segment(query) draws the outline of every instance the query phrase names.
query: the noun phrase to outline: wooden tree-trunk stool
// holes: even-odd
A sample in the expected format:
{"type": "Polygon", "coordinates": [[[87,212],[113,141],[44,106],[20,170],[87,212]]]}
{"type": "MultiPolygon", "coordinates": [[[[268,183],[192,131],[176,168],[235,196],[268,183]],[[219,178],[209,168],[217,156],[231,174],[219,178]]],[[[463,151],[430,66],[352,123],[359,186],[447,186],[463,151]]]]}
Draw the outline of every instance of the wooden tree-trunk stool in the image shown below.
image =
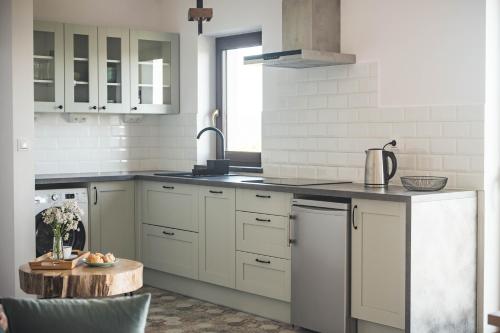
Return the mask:
{"type": "Polygon", "coordinates": [[[131,293],[139,289],[143,286],[143,264],[137,261],[121,259],[111,267],[89,267],[83,264],[80,265],[71,270],[31,270],[29,264],[24,264],[19,268],[20,286],[23,291],[29,294],[34,294],[41,298],[81,298],[104,297],[131,293]]]}

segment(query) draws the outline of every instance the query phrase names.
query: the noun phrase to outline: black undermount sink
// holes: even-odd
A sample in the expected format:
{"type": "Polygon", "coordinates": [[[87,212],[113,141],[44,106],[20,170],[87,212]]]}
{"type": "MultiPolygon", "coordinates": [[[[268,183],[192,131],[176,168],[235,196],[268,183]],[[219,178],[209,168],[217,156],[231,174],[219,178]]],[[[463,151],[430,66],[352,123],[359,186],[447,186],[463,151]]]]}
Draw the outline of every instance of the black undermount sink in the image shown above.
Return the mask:
{"type": "Polygon", "coordinates": [[[192,172],[167,172],[163,173],[156,173],[153,175],[158,176],[174,177],[185,178],[200,178],[215,177],[234,176],[238,176],[238,174],[211,174],[195,175],[194,176],[192,172]]]}

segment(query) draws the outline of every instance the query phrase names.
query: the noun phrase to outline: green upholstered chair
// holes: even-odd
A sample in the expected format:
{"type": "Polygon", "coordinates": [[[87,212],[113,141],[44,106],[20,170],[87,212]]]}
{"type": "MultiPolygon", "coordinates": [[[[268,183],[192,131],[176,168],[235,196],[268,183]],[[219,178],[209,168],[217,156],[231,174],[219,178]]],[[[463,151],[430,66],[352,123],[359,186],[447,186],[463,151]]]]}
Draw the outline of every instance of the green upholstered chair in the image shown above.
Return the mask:
{"type": "Polygon", "coordinates": [[[8,320],[8,333],[18,333],[41,332],[54,333],[65,332],[74,333],[101,332],[142,333],[145,329],[151,295],[146,293],[138,296],[97,299],[45,299],[39,300],[6,298],[1,300],[8,320]]]}

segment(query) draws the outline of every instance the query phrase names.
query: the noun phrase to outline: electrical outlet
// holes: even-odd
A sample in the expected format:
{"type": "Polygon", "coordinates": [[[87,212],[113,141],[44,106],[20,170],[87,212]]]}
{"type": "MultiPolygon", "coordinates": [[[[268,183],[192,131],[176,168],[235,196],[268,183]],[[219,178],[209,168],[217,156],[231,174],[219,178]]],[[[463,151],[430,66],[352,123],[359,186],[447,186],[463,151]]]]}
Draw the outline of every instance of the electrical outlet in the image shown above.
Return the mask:
{"type": "Polygon", "coordinates": [[[68,113],[67,112],[66,117],[67,122],[72,123],[85,123],[87,120],[87,115],[85,114],[76,114],[68,113]]]}
{"type": "Polygon", "coordinates": [[[143,115],[123,115],[123,123],[139,123],[143,121],[143,115]]]}

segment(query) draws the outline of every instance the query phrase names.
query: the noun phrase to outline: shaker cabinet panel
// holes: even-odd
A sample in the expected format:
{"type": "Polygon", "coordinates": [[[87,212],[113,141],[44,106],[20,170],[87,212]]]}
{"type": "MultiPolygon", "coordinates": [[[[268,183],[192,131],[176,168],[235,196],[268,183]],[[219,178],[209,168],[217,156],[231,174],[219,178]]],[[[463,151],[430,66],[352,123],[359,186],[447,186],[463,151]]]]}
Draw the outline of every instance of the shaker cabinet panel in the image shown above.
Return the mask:
{"type": "Polygon", "coordinates": [[[66,112],[83,113],[98,113],[98,47],[97,43],[98,33],[97,27],[65,24],[65,96],[66,112]]]}
{"type": "Polygon", "coordinates": [[[282,216],[267,215],[263,214],[244,212],[238,211],[236,214],[236,244],[237,250],[273,256],[280,258],[290,259],[291,253],[291,249],[289,245],[289,218],[282,216]]]}
{"type": "Polygon", "coordinates": [[[62,23],[34,21],[33,48],[33,58],[34,90],[34,108],[35,112],[64,112],[64,27],[62,23]]]}
{"type": "Polygon", "coordinates": [[[236,263],[237,269],[236,289],[255,294],[288,302],[290,301],[291,289],[290,280],[291,282],[291,265],[290,260],[283,259],[243,252],[237,251],[236,263]]]}
{"type": "Polygon", "coordinates": [[[197,186],[174,183],[152,182],[143,182],[143,188],[142,223],[167,227],[196,232],[198,231],[198,188],[197,186]]]}
{"type": "Polygon", "coordinates": [[[203,281],[231,288],[235,287],[235,189],[208,187],[200,187],[199,196],[200,227],[199,240],[199,278],[203,281]]]}
{"type": "Polygon", "coordinates": [[[364,320],[398,328],[405,329],[405,229],[405,204],[393,202],[368,200],[362,200],[352,199],[352,261],[351,311],[353,317],[364,320]]]}
{"type": "Polygon", "coordinates": [[[179,113],[179,35],[177,34],[131,30],[130,35],[131,86],[131,111],[134,113],[149,113],[166,114],[179,113]]]}
{"type": "Polygon", "coordinates": [[[135,259],[135,235],[134,212],[134,181],[117,181],[115,182],[106,182],[92,183],[90,186],[90,239],[90,247],[92,251],[98,251],[103,253],[112,252],[116,257],[120,258],[135,259]]]}
{"type": "Polygon", "coordinates": [[[198,235],[197,233],[143,224],[142,227],[142,257],[145,267],[193,279],[197,279],[198,265],[198,235]]]}

